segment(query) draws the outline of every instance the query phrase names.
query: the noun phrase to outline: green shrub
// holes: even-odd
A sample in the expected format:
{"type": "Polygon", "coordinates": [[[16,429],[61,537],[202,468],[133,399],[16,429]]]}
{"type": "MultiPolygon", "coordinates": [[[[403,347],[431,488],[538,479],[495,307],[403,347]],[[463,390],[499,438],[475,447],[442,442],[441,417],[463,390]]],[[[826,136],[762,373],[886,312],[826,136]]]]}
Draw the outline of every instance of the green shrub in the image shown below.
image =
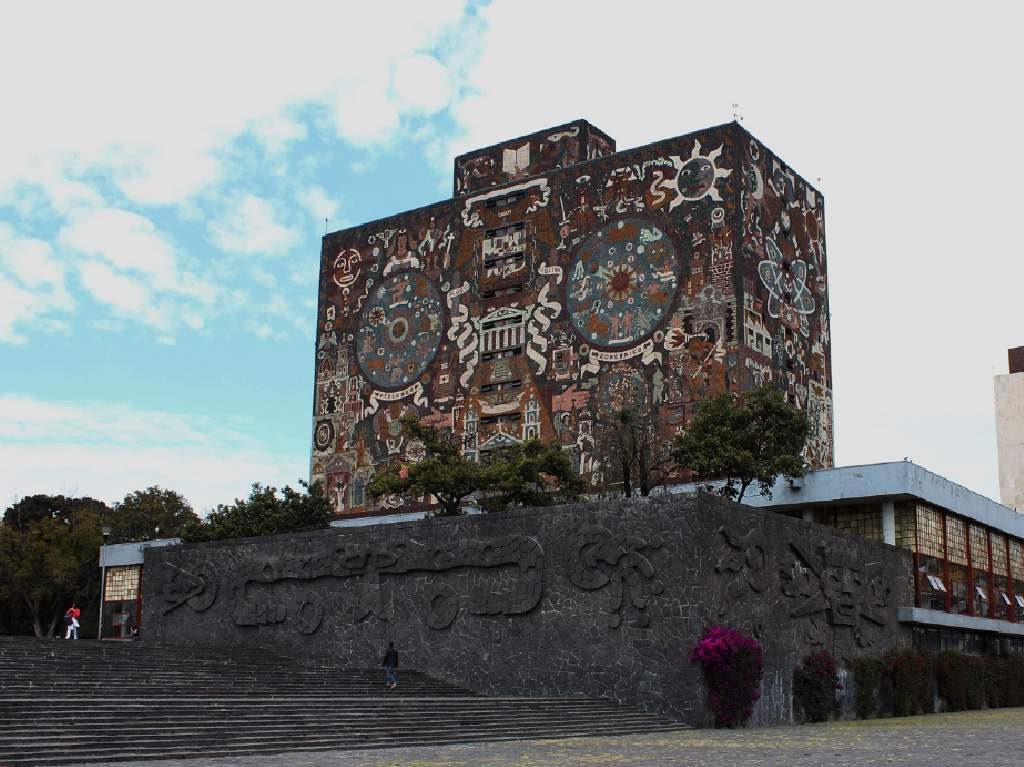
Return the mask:
{"type": "Polygon", "coordinates": [[[829,652],[818,652],[805,657],[802,663],[795,668],[793,674],[793,687],[794,707],[801,712],[803,720],[811,722],[825,721],[839,714],[839,703],[836,693],[841,687],[838,681],[835,658],[829,652]]]}
{"type": "Polygon", "coordinates": [[[884,656],[886,670],[883,694],[895,716],[909,716],[919,713],[931,713],[933,709],[932,701],[928,659],[923,655],[913,651],[891,651],[884,656]]]}
{"type": "Polygon", "coordinates": [[[984,658],[987,703],[990,708],[1017,706],[1024,706],[1024,657],[1017,656],[995,657],[991,656],[984,658]]]}
{"type": "Polygon", "coordinates": [[[884,660],[878,657],[864,656],[854,660],[852,664],[855,692],[855,707],[857,717],[863,719],[873,718],[877,715],[879,706],[879,694],[886,666],[884,660]]]}
{"type": "Polygon", "coordinates": [[[943,651],[936,656],[934,664],[935,676],[938,694],[945,702],[947,711],[976,710],[985,706],[986,696],[987,661],[981,658],[951,651],[943,651]]]}

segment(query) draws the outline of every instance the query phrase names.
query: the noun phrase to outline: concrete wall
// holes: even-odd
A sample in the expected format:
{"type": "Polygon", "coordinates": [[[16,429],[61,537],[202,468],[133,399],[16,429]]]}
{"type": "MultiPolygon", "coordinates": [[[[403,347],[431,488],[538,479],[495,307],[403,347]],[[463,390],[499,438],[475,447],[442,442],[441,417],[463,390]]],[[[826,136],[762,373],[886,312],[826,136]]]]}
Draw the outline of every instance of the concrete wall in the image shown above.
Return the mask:
{"type": "Polygon", "coordinates": [[[911,561],[906,552],[777,515],[743,508],[710,496],[677,496],[652,500],[540,509],[151,550],[146,551],[144,634],[151,640],[217,645],[271,645],[303,656],[332,658],[352,666],[377,666],[385,641],[394,639],[405,664],[493,695],[593,695],[610,697],[697,724],[709,724],[700,669],[687,660],[704,627],[723,623],[755,634],[766,647],[764,696],[755,713],[756,723],[778,722],[790,718],[791,669],[808,652],[824,648],[844,659],[909,643],[909,632],[897,622],[895,610],[912,604],[911,561]]]}
{"type": "Polygon", "coordinates": [[[1024,371],[995,377],[995,405],[1001,503],[1024,513],[1024,371]]]}

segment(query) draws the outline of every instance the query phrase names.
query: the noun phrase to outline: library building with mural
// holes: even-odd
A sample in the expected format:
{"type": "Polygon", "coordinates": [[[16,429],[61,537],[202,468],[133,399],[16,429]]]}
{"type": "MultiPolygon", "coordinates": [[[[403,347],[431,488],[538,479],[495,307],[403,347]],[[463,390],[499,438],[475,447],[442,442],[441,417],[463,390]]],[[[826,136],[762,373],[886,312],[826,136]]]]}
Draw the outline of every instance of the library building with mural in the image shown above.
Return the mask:
{"type": "Polygon", "coordinates": [[[808,653],[825,648],[843,661],[900,647],[998,654],[1024,653],[1024,424],[1024,349],[1010,350],[1008,374],[995,380],[1001,504],[908,461],[835,468],[830,323],[823,195],[735,121],[620,152],[613,138],[582,119],[461,155],[455,160],[452,198],[323,237],[316,336],[310,480],[321,482],[335,516],[331,530],[297,536],[185,545],[164,541],[107,551],[103,562],[112,605],[137,611],[127,620],[158,641],[233,646],[274,645],[296,656],[329,655],[358,666],[383,635],[396,639],[412,666],[486,694],[605,695],[688,723],[706,723],[698,672],[675,658],[712,623],[731,624],[756,636],[765,648],[766,677],[784,680],[765,689],[754,719],[764,723],[790,720],[792,668],[808,653]],[[750,492],[740,505],[694,489],[685,474],[672,474],[649,499],[584,499],[567,506],[432,518],[430,498],[371,497],[366,486],[377,471],[422,460],[425,448],[402,427],[409,416],[446,434],[469,459],[486,460],[488,453],[532,438],[561,446],[584,479],[599,479],[598,420],[627,406],[649,416],[664,442],[684,432],[708,396],[751,392],[768,384],[809,419],[805,478],[777,480],[770,496],[750,492]]]}

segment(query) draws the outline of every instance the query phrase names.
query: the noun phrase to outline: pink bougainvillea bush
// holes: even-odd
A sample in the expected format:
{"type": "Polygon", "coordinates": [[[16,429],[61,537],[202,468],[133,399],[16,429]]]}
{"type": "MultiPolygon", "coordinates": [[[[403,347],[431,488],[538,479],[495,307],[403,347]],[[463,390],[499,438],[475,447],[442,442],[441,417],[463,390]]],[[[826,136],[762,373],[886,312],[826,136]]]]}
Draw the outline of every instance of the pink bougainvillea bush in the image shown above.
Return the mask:
{"type": "Polygon", "coordinates": [[[698,662],[702,665],[708,694],[708,702],[714,714],[717,726],[734,727],[743,724],[751,715],[754,703],[759,699],[764,660],[763,649],[758,641],[731,628],[720,626],[711,626],[704,633],[691,654],[691,662],[698,662]]]}

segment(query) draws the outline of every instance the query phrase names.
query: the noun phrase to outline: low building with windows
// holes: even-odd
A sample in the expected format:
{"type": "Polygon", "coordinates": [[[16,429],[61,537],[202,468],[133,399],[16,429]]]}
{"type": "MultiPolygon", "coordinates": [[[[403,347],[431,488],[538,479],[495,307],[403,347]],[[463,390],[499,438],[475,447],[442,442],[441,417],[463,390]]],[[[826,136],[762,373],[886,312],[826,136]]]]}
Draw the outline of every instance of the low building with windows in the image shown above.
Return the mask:
{"type": "Polygon", "coordinates": [[[101,584],[99,630],[99,639],[130,639],[131,628],[141,629],[142,603],[142,575],[145,549],[180,544],[179,538],[168,538],[101,546],[100,550],[101,584]]]}
{"type": "Polygon", "coordinates": [[[924,650],[947,649],[1024,652],[1024,515],[908,461],[816,470],[797,480],[777,479],[770,498],[751,494],[742,502],[906,549],[912,553],[915,567],[915,603],[899,610],[899,620],[914,626],[915,643],[924,650]]]}

